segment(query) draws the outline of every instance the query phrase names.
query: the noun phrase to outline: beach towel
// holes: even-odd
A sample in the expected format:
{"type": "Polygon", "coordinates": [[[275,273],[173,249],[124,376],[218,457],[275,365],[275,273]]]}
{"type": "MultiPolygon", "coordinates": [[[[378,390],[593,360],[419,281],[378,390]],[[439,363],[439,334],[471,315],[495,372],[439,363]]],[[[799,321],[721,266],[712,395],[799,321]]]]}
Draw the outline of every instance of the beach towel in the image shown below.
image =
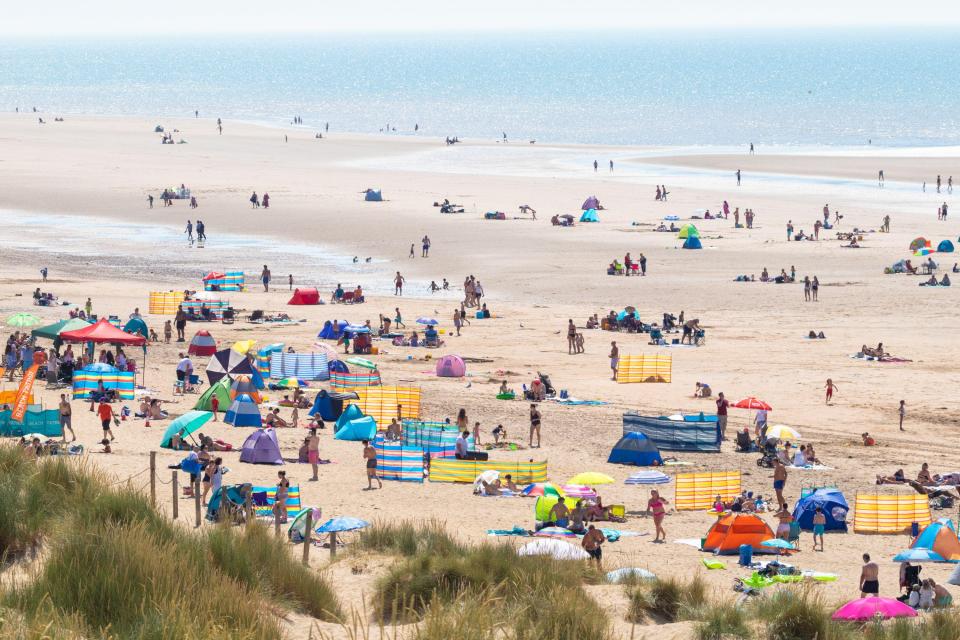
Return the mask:
{"type": "Polygon", "coordinates": [[[608,403],[604,401],[588,400],[582,400],[570,397],[572,398],[560,399],[550,399],[561,405],[572,406],[598,406],[607,405],[608,403]]]}
{"type": "Polygon", "coordinates": [[[850,358],[865,361],[870,361],[884,363],[909,363],[913,360],[889,356],[881,358],[879,358],[872,356],[866,356],[860,353],[850,355],[850,358]]]}
{"type": "Polygon", "coordinates": [[[790,465],[786,468],[797,470],[814,471],[834,470],[833,468],[828,466],[817,464],[807,464],[809,465],[799,466],[790,465]]]}

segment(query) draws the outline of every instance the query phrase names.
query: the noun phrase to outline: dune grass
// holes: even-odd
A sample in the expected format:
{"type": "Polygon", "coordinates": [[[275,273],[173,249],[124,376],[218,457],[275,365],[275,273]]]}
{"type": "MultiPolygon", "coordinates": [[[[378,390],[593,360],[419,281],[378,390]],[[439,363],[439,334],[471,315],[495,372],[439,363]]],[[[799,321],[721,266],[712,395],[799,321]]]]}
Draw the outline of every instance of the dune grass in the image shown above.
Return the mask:
{"type": "Polygon", "coordinates": [[[292,609],[325,620],[338,620],[341,610],[334,591],[320,574],[302,565],[291,555],[289,546],[257,522],[242,529],[220,526],[196,532],[181,528],[153,509],[144,495],[127,486],[110,487],[101,475],[68,458],[27,459],[16,448],[0,446],[0,543],[9,561],[43,543],[44,557],[0,596],[0,640],[40,638],[128,638],[136,640],[195,639],[226,637],[253,640],[282,638],[281,615],[292,609]]]}
{"type": "Polygon", "coordinates": [[[707,605],[708,597],[706,584],[700,575],[696,574],[690,581],[673,578],[660,578],[640,584],[627,586],[627,594],[629,602],[627,620],[634,623],[643,623],[652,620],[663,622],[673,622],[686,619],[696,619],[699,611],[707,605]]]}

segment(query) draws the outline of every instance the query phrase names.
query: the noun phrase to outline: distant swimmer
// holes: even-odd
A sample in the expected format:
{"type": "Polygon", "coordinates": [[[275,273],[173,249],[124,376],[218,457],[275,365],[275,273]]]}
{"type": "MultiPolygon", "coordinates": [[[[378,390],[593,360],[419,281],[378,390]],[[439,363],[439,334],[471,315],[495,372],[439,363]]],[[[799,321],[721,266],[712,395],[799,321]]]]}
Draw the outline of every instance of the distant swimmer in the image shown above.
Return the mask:
{"type": "Polygon", "coordinates": [[[593,166],[595,173],[598,171],[598,162],[595,160],[594,159],[593,166]]]}
{"type": "Polygon", "coordinates": [[[884,171],[881,169],[878,174],[878,185],[881,187],[885,186],[884,185],[884,171]]]}
{"type": "Polygon", "coordinates": [[[739,168],[736,172],[737,187],[741,185],[741,171],[739,168]]]}
{"type": "Polygon", "coordinates": [[[754,155],[755,152],[754,143],[751,142],[749,146],[749,153],[750,155],[754,155]]]}
{"type": "Polygon", "coordinates": [[[610,173],[613,173],[614,171],[614,161],[611,159],[609,162],[609,169],[610,173]]]}

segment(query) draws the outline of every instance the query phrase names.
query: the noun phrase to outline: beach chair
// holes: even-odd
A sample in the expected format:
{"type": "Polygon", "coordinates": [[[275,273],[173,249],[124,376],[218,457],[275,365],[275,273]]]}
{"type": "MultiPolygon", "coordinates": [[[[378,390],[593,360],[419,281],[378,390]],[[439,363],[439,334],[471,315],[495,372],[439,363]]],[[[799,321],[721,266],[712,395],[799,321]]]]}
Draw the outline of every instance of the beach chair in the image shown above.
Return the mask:
{"type": "Polygon", "coordinates": [[[611,517],[615,518],[626,519],[626,510],[625,505],[619,504],[609,505],[609,513],[611,517]]]}
{"type": "Polygon", "coordinates": [[[795,543],[799,542],[801,529],[800,528],[800,523],[795,520],[790,523],[790,529],[788,535],[787,542],[795,543]]]}
{"type": "Polygon", "coordinates": [[[354,301],[354,292],[350,291],[351,292],[345,292],[340,300],[340,302],[347,304],[352,304],[354,301]]]}
{"type": "Polygon", "coordinates": [[[235,320],[235,311],[232,307],[228,307],[223,310],[222,318],[221,320],[223,324],[233,324],[235,320]]]}

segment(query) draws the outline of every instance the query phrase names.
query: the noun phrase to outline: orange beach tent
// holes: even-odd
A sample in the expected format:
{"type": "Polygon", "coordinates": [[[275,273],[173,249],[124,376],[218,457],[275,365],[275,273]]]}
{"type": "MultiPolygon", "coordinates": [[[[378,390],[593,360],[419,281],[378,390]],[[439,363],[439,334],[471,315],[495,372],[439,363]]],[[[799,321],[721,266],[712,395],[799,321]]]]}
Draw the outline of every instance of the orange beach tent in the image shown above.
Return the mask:
{"type": "Polygon", "coordinates": [[[737,554],[740,546],[746,544],[751,546],[756,551],[773,551],[769,548],[761,546],[761,542],[775,537],[773,532],[767,524],[756,515],[739,513],[734,513],[718,519],[710,528],[703,544],[703,550],[714,552],[723,555],[737,554]]]}
{"type": "Polygon", "coordinates": [[[949,518],[942,518],[924,528],[913,542],[910,548],[920,548],[930,550],[940,555],[949,562],[960,562],[960,540],[952,522],[949,518]]]}

